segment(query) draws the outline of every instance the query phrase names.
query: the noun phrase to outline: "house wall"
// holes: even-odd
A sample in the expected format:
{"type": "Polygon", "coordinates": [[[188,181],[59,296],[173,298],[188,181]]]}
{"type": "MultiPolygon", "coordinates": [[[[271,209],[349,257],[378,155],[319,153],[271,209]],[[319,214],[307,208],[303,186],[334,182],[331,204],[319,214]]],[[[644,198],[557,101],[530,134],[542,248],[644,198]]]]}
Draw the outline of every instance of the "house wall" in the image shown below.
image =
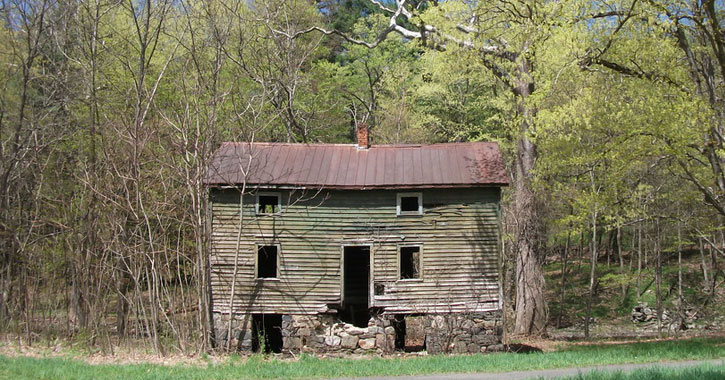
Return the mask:
{"type": "Polygon", "coordinates": [[[341,302],[341,261],[343,245],[369,244],[371,248],[371,274],[373,282],[384,285],[384,292],[376,296],[371,283],[371,306],[381,308],[386,314],[397,313],[402,314],[469,313],[499,310],[499,206],[500,192],[498,188],[476,188],[472,189],[438,189],[422,190],[424,210],[423,216],[396,216],[396,190],[338,191],[282,191],[282,215],[255,216],[255,195],[244,195],[242,229],[239,235],[239,191],[212,189],[211,281],[212,285],[213,311],[219,314],[228,314],[230,306],[230,290],[234,284],[235,296],[231,303],[234,314],[270,314],[308,315],[331,312],[334,305],[341,302]],[[422,279],[398,280],[398,245],[422,244],[423,270],[422,279]],[[279,279],[255,279],[256,244],[278,244],[280,248],[279,279]],[[239,247],[235,282],[235,253],[239,247]]]}

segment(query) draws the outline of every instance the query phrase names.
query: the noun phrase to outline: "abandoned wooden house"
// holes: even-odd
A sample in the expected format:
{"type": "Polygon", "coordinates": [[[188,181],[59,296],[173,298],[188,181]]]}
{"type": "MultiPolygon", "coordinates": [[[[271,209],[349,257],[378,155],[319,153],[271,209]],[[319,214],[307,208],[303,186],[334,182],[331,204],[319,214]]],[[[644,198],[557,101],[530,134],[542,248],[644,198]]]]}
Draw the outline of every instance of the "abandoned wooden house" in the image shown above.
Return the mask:
{"type": "Polygon", "coordinates": [[[501,187],[507,185],[507,176],[497,144],[483,142],[422,145],[368,145],[367,129],[359,128],[358,144],[224,143],[212,159],[205,180],[211,191],[211,288],[216,344],[244,350],[331,352],[359,352],[371,349],[386,354],[398,349],[426,349],[430,352],[479,352],[500,348],[501,304],[499,273],[501,187]]]}

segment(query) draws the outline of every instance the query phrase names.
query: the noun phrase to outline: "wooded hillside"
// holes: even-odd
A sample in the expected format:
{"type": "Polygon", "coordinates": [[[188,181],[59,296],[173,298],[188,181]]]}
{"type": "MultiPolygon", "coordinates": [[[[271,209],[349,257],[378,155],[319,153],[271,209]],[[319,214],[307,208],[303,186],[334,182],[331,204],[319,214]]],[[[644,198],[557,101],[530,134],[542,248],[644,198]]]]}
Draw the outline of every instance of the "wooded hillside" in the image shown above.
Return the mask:
{"type": "Polygon", "coordinates": [[[668,303],[670,309],[701,308],[714,303],[725,276],[720,264],[725,254],[725,182],[724,119],[725,38],[722,3],[714,0],[491,1],[367,0],[204,1],[182,0],[13,0],[0,3],[0,251],[0,333],[31,343],[44,339],[67,338],[107,350],[129,339],[142,339],[157,351],[207,351],[210,347],[208,240],[208,191],[201,182],[211,153],[224,141],[244,141],[354,143],[354,125],[368,123],[373,144],[496,141],[504,148],[512,185],[504,194],[504,290],[511,332],[536,335],[561,322],[567,299],[567,264],[574,255],[589,266],[585,308],[569,318],[584,318],[587,336],[592,306],[602,287],[597,264],[617,267],[604,279],[639,300],[651,276],[658,317],[668,303]],[[696,292],[663,288],[663,262],[692,250],[701,264],[684,272],[703,286],[696,292]],[[544,282],[544,263],[561,261],[561,283],[544,282]]]}

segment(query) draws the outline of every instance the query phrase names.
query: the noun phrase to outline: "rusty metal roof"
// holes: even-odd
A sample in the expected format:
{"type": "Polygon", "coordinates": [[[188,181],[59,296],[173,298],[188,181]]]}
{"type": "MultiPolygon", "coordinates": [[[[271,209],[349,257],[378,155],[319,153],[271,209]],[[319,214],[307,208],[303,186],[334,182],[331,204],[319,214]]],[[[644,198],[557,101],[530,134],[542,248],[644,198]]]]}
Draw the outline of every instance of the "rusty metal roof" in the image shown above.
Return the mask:
{"type": "Polygon", "coordinates": [[[455,187],[504,186],[509,183],[498,145],[490,142],[451,143],[423,145],[374,145],[364,150],[350,144],[242,143],[225,142],[215,153],[209,166],[204,182],[209,185],[236,185],[244,183],[255,185],[350,189],[455,187]]]}

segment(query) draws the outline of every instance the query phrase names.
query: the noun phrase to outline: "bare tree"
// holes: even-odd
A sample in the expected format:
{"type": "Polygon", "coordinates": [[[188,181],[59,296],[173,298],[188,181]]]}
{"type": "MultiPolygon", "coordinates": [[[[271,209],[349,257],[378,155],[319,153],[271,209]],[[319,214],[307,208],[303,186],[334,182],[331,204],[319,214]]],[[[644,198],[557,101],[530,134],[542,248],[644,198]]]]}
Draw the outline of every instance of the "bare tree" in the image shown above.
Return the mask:
{"type": "Polygon", "coordinates": [[[32,261],[29,257],[22,257],[34,230],[38,227],[36,210],[42,178],[37,170],[42,169],[43,161],[42,154],[45,149],[44,122],[52,113],[42,109],[42,104],[31,99],[31,93],[36,87],[33,82],[40,76],[37,72],[38,60],[47,41],[48,16],[53,5],[51,1],[34,2],[14,1],[3,1],[0,10],[6,28],[13,30],[18,38],[7,38],[6,52],[9,60],[2,70],[3,81],[0,104],[0,323],[5,324],[10,315],[16,312],[27,313],[28,293],[22,294],[29,276],[28,267],[32,261]]]}

